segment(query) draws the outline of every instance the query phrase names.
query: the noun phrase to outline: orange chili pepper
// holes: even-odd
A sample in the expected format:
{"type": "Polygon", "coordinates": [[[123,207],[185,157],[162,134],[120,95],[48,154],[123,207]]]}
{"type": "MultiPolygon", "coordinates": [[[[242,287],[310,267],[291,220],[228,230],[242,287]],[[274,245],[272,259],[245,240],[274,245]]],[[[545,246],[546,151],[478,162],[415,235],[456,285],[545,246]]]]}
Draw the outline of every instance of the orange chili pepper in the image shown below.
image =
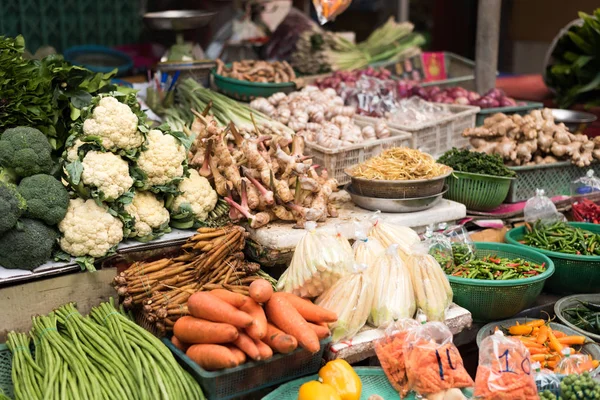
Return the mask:
{"type": "Polygon", "coordinates": [[[516,326],[511,326],[509,329],[509,333],[512,335],[531,335],[533,332],[533,327],[525,325],[514,325],[516,326]]]}
{"type": "Polygon", "coordinates": [[[584,336],[564,336],[566,337],[557,338],[558,342],[564,345],[581,345],[585,343],[586,339],[584,336]]]}
{"type": "Polygon", "coordinates": [[[542,344],[543,344],[547,341],[548,337],[548,328],[546,325],[543,325],[539,328],[539,332],[537,338],[537,343],[542,344]]]}
{"type": "Polygon", "coordinates": [[[558,340],[555,336],[552,329],[548,327],[548,333],[549,345],[551,349],[555,351],[560,353],[563,349],[564,347],[558,340]]]}
{"type": "Polygon", "coordinates": [[[540,327],[544,325],[547,322],[541,319],[537,319],[537,320],[530,321],[525,323],[525,325],[532,327],[540,327]]]}

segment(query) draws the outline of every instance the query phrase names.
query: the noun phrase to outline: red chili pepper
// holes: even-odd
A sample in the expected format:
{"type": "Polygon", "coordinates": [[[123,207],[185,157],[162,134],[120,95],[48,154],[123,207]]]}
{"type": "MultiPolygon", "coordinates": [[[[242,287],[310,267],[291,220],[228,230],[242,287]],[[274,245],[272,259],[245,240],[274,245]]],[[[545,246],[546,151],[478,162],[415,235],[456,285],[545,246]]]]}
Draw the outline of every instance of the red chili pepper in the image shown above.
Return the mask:
{"type": "Polygon", "coordinates": [[[511,263],[506,265],[508,266],[506,267],[514,267],[512,268],[517,267],[521,264],[517,263],[511,263]]]}

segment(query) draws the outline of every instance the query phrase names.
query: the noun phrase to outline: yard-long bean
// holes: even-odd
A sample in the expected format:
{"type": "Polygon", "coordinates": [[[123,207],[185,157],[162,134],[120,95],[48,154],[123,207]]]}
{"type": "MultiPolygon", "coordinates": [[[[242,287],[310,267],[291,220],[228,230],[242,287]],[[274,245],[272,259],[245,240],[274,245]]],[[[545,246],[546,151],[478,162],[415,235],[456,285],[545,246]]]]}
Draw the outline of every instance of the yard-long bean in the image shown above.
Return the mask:
{"type": "Polygon", "coordinates": [[[565,222],[557,222],[553,224],[544,224],[537,222],[532,226],[527,224],[527,231],[520,243],[545,250],[577,255],[600,255],[600,235],[572,226],[565,222]]]}

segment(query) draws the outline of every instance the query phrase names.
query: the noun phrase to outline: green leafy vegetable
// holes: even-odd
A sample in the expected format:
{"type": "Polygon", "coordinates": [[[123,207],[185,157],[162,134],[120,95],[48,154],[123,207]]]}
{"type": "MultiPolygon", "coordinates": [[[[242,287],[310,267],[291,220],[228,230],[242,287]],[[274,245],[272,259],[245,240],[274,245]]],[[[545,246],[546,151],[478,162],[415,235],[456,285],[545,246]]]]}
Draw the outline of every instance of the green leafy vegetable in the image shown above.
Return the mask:
{"type": "Polygon", "coordinates": [[[470,173],[476,173],[496,176],[509,177],[515,176],[515,172],[505,166],[500,155],[490,155],[483,153],[466,150],[461,150],[453,148],[442,155],[437,161],[451,167],[456,171],[470,173]]]}

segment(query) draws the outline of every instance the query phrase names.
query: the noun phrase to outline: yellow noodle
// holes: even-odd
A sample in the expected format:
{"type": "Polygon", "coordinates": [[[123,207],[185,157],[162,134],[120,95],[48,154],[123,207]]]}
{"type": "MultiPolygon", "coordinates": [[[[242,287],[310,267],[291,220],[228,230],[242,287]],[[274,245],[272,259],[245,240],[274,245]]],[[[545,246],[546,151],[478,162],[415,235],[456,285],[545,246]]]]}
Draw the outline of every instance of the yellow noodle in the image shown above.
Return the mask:
{"type": "Polygon", "coordinates": [[[437,177],[446,173],[449,169],[447,166],[437,163],[431,155],[422,152],[418,150],[400,147],[397,147],[386,150],[378,156],[372,158],[358,165],[352,169],[351,174],[353,177],[373,180],[406,180],[429,179],[437,177]]]}

